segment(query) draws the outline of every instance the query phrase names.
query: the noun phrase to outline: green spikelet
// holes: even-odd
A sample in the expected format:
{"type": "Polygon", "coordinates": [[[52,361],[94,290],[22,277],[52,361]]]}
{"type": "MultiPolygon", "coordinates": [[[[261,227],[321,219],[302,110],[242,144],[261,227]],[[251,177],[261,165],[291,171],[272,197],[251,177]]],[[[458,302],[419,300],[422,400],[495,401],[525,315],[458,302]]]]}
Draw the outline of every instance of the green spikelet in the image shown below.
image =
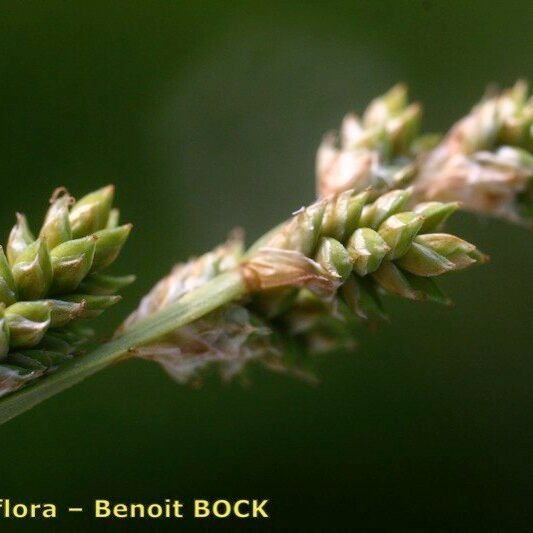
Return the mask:
{"type": "Polygon", "coordinates": [[[110,208],[115,190],[111,185],[89,194],[76,203],[63,187],[55,191],[48,211],[36,240],[30,230],[25,216],[17,213],[17,222],[10,234],[5,253],[0,246],[0,361],[0,396],[15,389],[53,369],[71,358],[92,335],[92,329],[81,326],[80,320],[96,317],[121,299],[114,293],[134,281],[132,276],[115,277],[99,273],[110,266],[118,256],[131,230],[131,225],[118,226],[118,210],[110,208]]]}

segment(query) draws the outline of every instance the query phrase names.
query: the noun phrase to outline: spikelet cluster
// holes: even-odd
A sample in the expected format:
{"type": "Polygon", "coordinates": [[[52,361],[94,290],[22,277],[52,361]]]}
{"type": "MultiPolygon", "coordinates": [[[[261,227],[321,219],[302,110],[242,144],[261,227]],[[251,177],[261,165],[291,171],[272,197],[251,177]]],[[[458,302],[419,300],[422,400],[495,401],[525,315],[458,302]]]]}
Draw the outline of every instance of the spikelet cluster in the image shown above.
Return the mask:
{"type": "Polygon", "coordinates": [[[438,135],[417,135],[422,110],[419,104],[408,104],[405,86],[399,85],[373,101],[360,119],[354,114],[347,115],[342,124],[340,135],[328,133],[317,151],[316,171],[318,195],[323,198],[351,189],[359,191],[371,186],[376,193],[413,185],[416,201],[458,201],[464,209],[487,215],[499,217],[531,227],[533,219],[533,98],[528,95],[528,88],[526,82],[518,82],[513,88],[484,99],[465,117],[458,121],[440,141],[438,135]]]}
{"type": "Polygon", "coordinates": [[[419,171],[416,181],[417,196],[430,200],[448,201],[453,200],[460,201],[464,208],[480,213],[500,217],[530,226],[533,218],[533,97],[528,97],[527,83],[518,82],[514,87],[482,101],[465,117],[455,124],[440,144],[432,151],[421,159],[419,171]]]}
{"type": "Polygon", "coordinates": [[[114,187],[108,186],[85,196],[76,202],[64,189],[58,189],[54,194],[43,224],[37,235],[33,234],[24,215],[18,213],[17,222],[10,234],[5,250],[0,246],[0,396],[50,371],[71,358],[92,335],[92,329],[87,327],[84,320],[98,316],[106,309],[121,300],[116,292],[133,281],[133,276],[117,277],[102,273],[118,256],[131,230],[131,225],[119,225],[119,211],[112,208],[114,187]]]}
{"type": "Polygon", "coordinates": [[[400,187],[412,180],[416,170],[415,159],[419,151],[433,145],[435,140],[433,136],[418,137],[419,127],[422,109],[419,103],[409,104],[406,87],[400,84],[371,102],[361,118],[353,113],[348,114],[343,120],[340,133],[332,132],[326,134],[317,152],[316,165],[318,196],[323,198],[350,189],[358,191],[371,188],[376,194],[400,187]]]}

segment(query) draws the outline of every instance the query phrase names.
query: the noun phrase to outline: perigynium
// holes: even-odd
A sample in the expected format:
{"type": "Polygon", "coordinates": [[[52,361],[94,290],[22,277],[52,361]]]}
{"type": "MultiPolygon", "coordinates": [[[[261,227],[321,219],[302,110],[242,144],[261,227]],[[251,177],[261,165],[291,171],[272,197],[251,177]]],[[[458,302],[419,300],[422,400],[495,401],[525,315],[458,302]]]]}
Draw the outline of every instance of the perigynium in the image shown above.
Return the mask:
{"type": "Polygon", "coordinates": [[[405,86],[400,85],[373,101],[360,120],[353,114],[345,118],[339,140],[335,134],[327,135],[317,155],[318,201],[298,211],[247,249],[239,231],[213,251],[178,265],[147,294],[112,339],[81,355],[80,347],[92,333],[84,324],[118,300],[115,292],[132,281],[132,277],[112,277],[100,273],[115,260],[131,228],[118,225],[118,211],[111,209],[113,188],[105,187],[75,202],[63,189],[57,192],[39,234],[34,238],[23,215],[19,215],[4,253],[0,250],[0,393],[5,394],[32,381],[31,385],[0,400],[0,424],[116,361],[137,357],[158,361],[179,382],[196,382],[206,368],[217,365],[223,377],[238,376],[251,360],[275,370],[310,377],[314,353],[355,345],[357,329],[363,324],[374,324],[386,318],[382,297],[391,295],[410,300],[450,303],[436,282],[440,276],[484,262],[486,258],[473,244],[442,230],[443,223],[460,207],[530,225],[531,219],[531,179],[533,175],[533,105],[524,84],[485,100],[445,136],[418,135],[421,105],[408,103],[405,86]]]}

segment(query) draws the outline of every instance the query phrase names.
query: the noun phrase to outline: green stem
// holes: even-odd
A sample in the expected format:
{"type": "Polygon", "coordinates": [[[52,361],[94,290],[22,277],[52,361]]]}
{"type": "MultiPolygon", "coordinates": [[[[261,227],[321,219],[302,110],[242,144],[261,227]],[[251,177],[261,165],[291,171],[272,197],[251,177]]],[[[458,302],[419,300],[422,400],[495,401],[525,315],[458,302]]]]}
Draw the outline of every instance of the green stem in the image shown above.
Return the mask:
{"type": "Polygon", "coordinates": [[[203,316],[211,311],[244,295],[246,291],[240,273],[232,270],[215,278],[201,287],[189,293],[175,303],[130,327],[124,334],[100,346],[91,352],[66,364],[55,373],[15,393],[0,401],[0,425],[31,408],[42,401],[53,396],[128,355],[133,349],[156,339],[203,316]]]}

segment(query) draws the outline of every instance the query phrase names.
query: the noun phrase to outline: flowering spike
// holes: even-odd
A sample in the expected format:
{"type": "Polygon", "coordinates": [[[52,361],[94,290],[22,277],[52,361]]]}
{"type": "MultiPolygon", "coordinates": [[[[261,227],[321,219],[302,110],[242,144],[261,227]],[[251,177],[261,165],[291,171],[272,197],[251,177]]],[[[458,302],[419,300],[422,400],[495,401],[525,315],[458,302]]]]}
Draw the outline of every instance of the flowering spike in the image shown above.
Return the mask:
{"type": "Polygon", "coordinates": [[[69,208],[73,200],[64,189],[58,189],[51,198],[51,205],[48,211],[43,225],[39,234],[40,238],[45,240],[50,250],[51,249],[71,239],[72,235],[69,219],[69,208]]]}
{"type": "MultiPolygon", "coordinates": [[[[133,348],[143,357],[158,359],[178,380],[188,379],[204,363],[229,358],[228,373],[240,368],[245,360],[273,351],[278,331],[303,338],[307,346],[329,343],[324,331],[346,332],[355,315],[365,319],[382,314],[377,292],[396,294],[409,299],[448,302],[431,278],[450,270],[457,270],[486,259],[473,245],[448,234],[432,233],[457,206],[431,201],[419,206],[410,203],[413,190],[390,190],[435,171],[454,193],[449,199],[456,200],[459,192],[474,205],[480,189],[487,193],[482,201],[493,204],[492,210],[518,217],[519,209],[530,207],[533,160],[531,150],[533,111],[526,100],[527,90],[520,86],[493,101],[485,102],[433,149],[416,139],[421,109],[417,104],[408,105],[406,89],[400,85],[372,103],[361,121],[353,115],[344,120],[340,137],[328,136],[321,147],[316,167],[320,176],[319,190],[323,200],[297,212],[293,218],[261,239],[246,255],[224,249],[220,261],[217,251],[178,267],[155,287],[124,327],[175,301],[176,306],[164,313],[160,325],[174,324],[168,317],[180,317],[183,328],[167,331],[151,345],[142,345],[151,322],[135,330],[133,348]],[[179,299],[209,281],[213,281],[199,292],[198,300],[188,308],[195,296],[179,299]],[[259,337],[267,341],[258,348],[252,341],[259,337]],[[503,193],[497,189],[505,181],[503,193]]],[[[37,243],[20,223],[7,256],[13,259],[14,278],[23,298],[31,288],[38,294],[43,293],[38,301],[12,303],[4,312],[8,344],[8,365],[0,365],[0,379],[11,389],[28,378],[16,369],[17,364],[39,376],[50,368],[46,357],[34,357],[13,347],[36,346],[38,352],[47,348],[64,355],[73,354],[89,335],[73,319],[95,317],[120,298],[111,294],[120,281],[93,273],[113,263],[131,228],[118,225],[118,211],[111,211],[112,187],[106,187],[81,199],[69,212],[68,224],[64,224],[65,209],[55,206],[62,218],[50,211],[37,243]],[[73,246],[71,238],[96,238],[93,256],[75,281],[58,288],[59,270],[55,268],[53,289],[25,281],[20,271],[42,248],[63,251],[62,246],[73,246]],[[69,293],[47,300],[54,291],[69,293]],[[65,235],[70,223],[72,236],[65,235]]],[[[432,181],[430,186],[413,189],[420,199],[440,198],[439,183],[432,181]]]]}
{"type": "Polygon", "coordinates": [[[222,362],[230,351],[239,361],[239,367],[252,355],[259,357],[270,367],[285,368],[319,350],[342,347],[353,341],[355,319],[386,319],[377,292],[400,295],[411,300],[449,302],[429,276],[460,268],[464,254],[473,262],[481,256],[474,246],[459,239],[441,246],[437,234],[423,234],[426,217],[431,220],[428,228],[440,224],[456,206],[442,206],[436,203],[402,212],[411,195],[409,191],[391,191],[361,208],[371,194],[367,192],[357,195],[350,190],[336,196],[331,196],[295,213],[291,219],[269,232],[242,255],[230,253],[231,248],[222,247],[184,265],[178,265],[171,274],[159,282],[120,329],[119,334],[136,322],[180,299],[190,292],[229,269],[239,271],[243,285],[251,297],[236,307],[247,317],[236,327],[225,313],[232,304],[222,307],[204,317],[136,349],[136,356],[157,360],[180,382],[192,375],[183,369],[194,367],[194,373],[212,361],[222,362]],[[270,332],[259,347],[254,346],[246,332],[255,331],[252,319],[259,319],[270,332]],[[281,361],[270,358],[278,349],[293,355],[281,361]],[[225,267],[220,269],[219,255],[230,258],[225,267]],[[428,257],[418,258],[419,248],[427,252],[428,257]],[[427,238],[424,245],[417,241],[418,237],[427,238]],[[440,250],[444,255],[437,253],[431,246],[440,250]]]}
{"type": "Polygon", "coordinates": [[[419,104],[408,104],[406,85],[401,84],[394,87],[386,94],[372,101],[365,112],[361,121],[353,112],[346,116],[343,121],[340,134],[330,133],[325,136],[319,148],[316,159],[317,189],[320,197],[326,198],[350,189],[360,191],[371,187],[376,195],[405,185],[415,177],[418,165],[416,155],[422,144],[417,137],[422,110],[419,104]]]}
{"type": "Polygon", "coordinates": [[[105,228],[107,224],[114,195],[114,187],[109,185],[87,195],[74,204],[70,212],[70,224],[72,228],[72,237],[77,238],[85,236],[105,228]]]}
{"type": "Polygon", "coordinates": [[[17,257],[35,240],[31,231],[29,228],[26,217],[22,213],[17,213],[17,222],[11,231],[9,237],[6,249],[8,261],[10,265],[14,264],[17,257]]]}
{"type": "Polygon", "coordinates": [[[60,353],[68,357],[55,358],[57,364],[79,353],[81,347],[93,334],[91,329],[79,327],[78,320],[96,316],[120,299],[114,293],[134,280],[131,276],[114,277],[91,273],[99,239],[98,269],[107,266],[117,257],[130,226],[115,227],[118,222],[118,209],[110,212],[113,188],[107,187],[83,197],[76,205],[71,206],[73,201],[64,188],[57,189],[52,196],[51,204],[39,234],[38,240],[34,240],[24,216],[17,214],[17,224],[11,232],[5,256],[0,246],[0,359],[5,358],[0,365],[0,396],[37,378],[56,367],[47,355],[32,358],[20,348],[30,348],[60,353]]]}
{"type": "Polygon", "coordinates": [[[12,272],[18,291],[19,297],[24,300],[39,299],[46,295],[50,287],[52,280],[52,267],[49,253],[45,241],[38,239],[18,255],[12,267],[12,272]]]}
{"type": "MultiPolygon", "coordinates": [[[[417,200],[459,202],[462,208],[484,214],[501,217],[533,228],[533,98],[528,97],[528,85],[520,80],[512,88],[482,100],[467,116],[457,122],[444,137],[433,134],[418,136],[421,108],[419,104],[408,105],[406,88],[400,85],[373,101],[366,110],[362,121],[354,114],[346,115],[339,135],[330,133],[325,136],[317,152],[316,173],[319,196],[325,198],[351,189],[360,190],[371,186],[377,194],[412,184],[417,200]]],[[[436,226],[429,220],[423,231],[434,230],[436,226]]]]}
{"type": "Polygon", "coordinates": [[[426,200],[460,201],[463,208],[484,214],[502,217],[532,227],[533,185],[533,99],[527,97],[527,84],[519,81],[513,88],[486,99],[473,108],[469,114],[454,125],[439,145],[421,158],[419,171],[414,184],[416,195],[426,200]]]}
{"type": "Polygon", "coordinates": [[[68,241],[54,248],[51,253],[51,258],[53,273],[53,280],[50,292],[53,294],[66,294],[77,289],[82,280],[87,276],[91,269],[95,253],[96,239],[95,235],[68,241]]]}
{"type": "MultiPolygon", "coordinates": [[[[247,255],[241,270],[250,291],[260,291],[268,288],[295,287],[311,288],[315,294],[325,296],[330,299],[344,281],[349,281],[350,266],[359,278],[378,272],[372,279],[383,289],[412,299],[442,301],[446,300],[431,283],[413,282],[400,269],[417,276],[427,277],[440,275],[447,271],[460,269],[485,259],[473,245],[455,237],[440,237],[445,234],[423,234],[426,213],[430,221],[429,227],[440,224],[455,208],[454,204],[441,206],[437,203],[426,204],[421,207],[415,206],[412,211],[398,212],[410,198],[410,191],[391,191],[364,207],[360,218],[356,217],[355,226],[359,226],[346,240],[340,241],[326,237],[332,234],[346,235],[345,226],[354,227],[354,221],[348,220],[345,199],[351,197],[345,192],[340,198],[332,197],[309,208],[315,218],[318,213],[327,221],[314,218],[314,222],[305,226],[307,243],[319,239],[319,247],[309,256],[304,253],[301,239],[292,239],[296,246],[292,253],[302,267],[289,269],[285,257],[290,255],[287,236],[298,233],[298,221],[309,220],[309,216],[304,209],[279,229],[265,241],[263,247],[252,247],[253,253],[247,255]],[[283,242],[284,250],[271,246],[283,242]],[[330,283],[325,290],[324,278],[330,283]]],[[[281,293],[276,301],[286,301],[281,293]]]]}

